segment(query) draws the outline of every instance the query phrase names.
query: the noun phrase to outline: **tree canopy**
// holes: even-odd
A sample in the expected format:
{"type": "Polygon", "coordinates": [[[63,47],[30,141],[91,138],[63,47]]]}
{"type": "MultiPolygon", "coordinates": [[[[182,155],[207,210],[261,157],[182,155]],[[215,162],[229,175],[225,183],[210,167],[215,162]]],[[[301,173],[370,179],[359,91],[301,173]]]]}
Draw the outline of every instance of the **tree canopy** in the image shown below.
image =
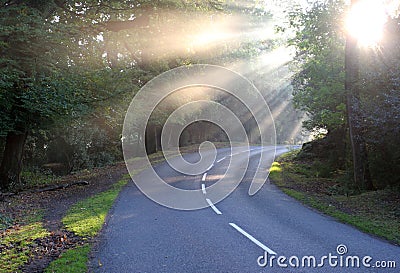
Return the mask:
{"type": "MultiPolygon", "coordinates": [[[[0,71],[0,106],[2,110],[0,121],[0,146],[4,147],[0,169],[0,188],[5,189],[19,184],[23,157],[35,166],[53,161],[66,161],[68,170],[90,166],[89,161],[104,162],[120,153],[119,140],[124,113],[133,94],[149,80],[164,71],[181,65],[202,62],[218,64],[227,64],[246,56],[259,54],[264,41],[251,39],[237,39],[237,33],[245,33],[270,16],[264,9],[256,7],[252,1],[224,2],[215,0],[201,1],[172,0],[168,1],[129,0],[123,1],[81,1],[57,0],[47,1],[25,0],[2,0],[0,4],[0,71]],[[222,41],[218,35],[224,35],[222,41]]],[[[156,124],[162,123],[164,113],[150,122],[156,124]]]]}
{"type": "MultiPolygon", "coordinates": [[[[385,25],[384,40],[374,47],[364,47],[359,43],[351,53],[346,52],[346,38],[345,19],[350,6],[339,0],[317,1],[307,11],[300,8],[288,13],[289,28],[294,30],[295,34],[290,43],[295,46],[297,53],[296,73],[293,80],[294,88],[294,100],[296,107],[305,111],[308,115],[308,119],[304,125],[311,130],[326,129],[329,135],[334,135],[338,132],[342,132],[330,141],[334,143],[336,157],[333,161],[337,163],[343,159],[343,152],[341,157],[336,155],[339,147],[350,147],[350,140],[346,136],[349,126],[349,114],[353,125],[353,130],[357,132],[356,141],[363,140],[368,155],[364,163],[370,166],[375,188],[379,188],[399,183],[397,176],[389,178],[389,173],[393,174],[393,170],[398,168],[399,144],[394,132],[399,129],[398,112],[399,57],[398,53],[400,33],[399,18],[395,15],[390,16],[385,25]],[[345,59],[356,58],[357,66],[357,77],[353,87],[358,91],[349,97],[349,91],[344,87],[350,68],[345,66],[345,59]]],[[[355,184],[354,187],[363,190],[363,186],[355,184]]]]}

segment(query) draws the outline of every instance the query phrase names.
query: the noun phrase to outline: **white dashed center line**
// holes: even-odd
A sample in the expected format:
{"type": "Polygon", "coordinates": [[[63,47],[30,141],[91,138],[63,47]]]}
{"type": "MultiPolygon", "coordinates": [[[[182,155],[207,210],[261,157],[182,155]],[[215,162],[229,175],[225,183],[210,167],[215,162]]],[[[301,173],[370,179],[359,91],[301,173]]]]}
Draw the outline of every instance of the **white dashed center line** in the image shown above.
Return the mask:
{"type": "Polygon", "coordinates": [[[207,202],[214,211],[216,214],[221,215],[222,213],[223,212],[219,211],[217,207],[212,203],[210,199],[206,199],[207,202]]]}
{"type": "Polygon", "coordinates": [[[225,157],[222,158],[215,162],[219,163],[227,158],[225,157]]]}
{"type": "Polygon", "coordinates": [[[206,195],[206,191],[205,184],[202,184],[201,188],[202,186],[202,191],[204,195],[206,195]]]}
{"type": "Polygon", "coordinates": [[[202,179],[202,181],[205,181],[207,174],[208,173],[204,173],[202,179]]]}
{"type": "Polygon", "coordinates": [[[248,233],[241,228],[235,224],[234,223],[230,223],[230,225],[238,231],[249,239],[258,246],[260,247],[271,255],[275,255],[278,254],[263,244],[248,233]]]}

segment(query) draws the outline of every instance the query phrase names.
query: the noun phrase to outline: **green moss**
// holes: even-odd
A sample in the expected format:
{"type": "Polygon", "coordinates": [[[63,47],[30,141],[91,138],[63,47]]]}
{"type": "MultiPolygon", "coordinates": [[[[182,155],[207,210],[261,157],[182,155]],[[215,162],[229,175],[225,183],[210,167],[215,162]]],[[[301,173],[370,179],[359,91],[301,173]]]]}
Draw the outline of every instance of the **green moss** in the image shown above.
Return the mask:
{"type": "Polygon", "coordinates": [[[20,242],[17,244],[26,244],[33,240],[34,240],[38,238],[42,238],[50,234],[48,232],[45,228],[44,230],[42,223],[38,222],[27,225],[21,227],[17,229],[13,229],[10,233],[6,234],[9,236],[2,238],[2,244],[6,245],[11,243],[12,244],[16,242],[20,242]]]}
{"type": "Polygon", "coordinates": [[[20,272],[19,267],[23,266],[29,259],[29,250],[25,249],[17,248],[13,248],[3,251],[0,255],[0,272],[5,272],[3,273],[10,272],[20,272]]]}
{"type": "Polygon", "coordinates": [[[1,238],[1,244],[2,244],[8,247],[13,247],[5,250],[0,253],[0,272],[17,272],[19,267],[25,264],[29,259],[29,247],[35,239],[42,238],[48,236],[49,234],[47,230],[43,228],[42,222],[33,223],[21,226],[18,228],[11,229],[4,238],[1,238]]]}

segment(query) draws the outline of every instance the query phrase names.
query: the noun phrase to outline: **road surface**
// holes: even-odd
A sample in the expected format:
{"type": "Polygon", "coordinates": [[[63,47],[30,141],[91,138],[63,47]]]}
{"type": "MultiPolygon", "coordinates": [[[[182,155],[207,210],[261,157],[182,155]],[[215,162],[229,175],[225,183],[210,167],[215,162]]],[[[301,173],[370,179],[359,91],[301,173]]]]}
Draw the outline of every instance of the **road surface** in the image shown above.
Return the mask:
{"type": "MultiPolygon", "coordinates": [[[[172,183],[176,187],[186,189],[202,189],[202,193],[210,206],[204,209],[193,211],[180,211],[161,206],[147,198],[133,183],[129,183],[117,199],[100,237],[99,245],[93,253],[90,265],[93,272],[361,272],[400,272],[400,248],[366,234],[306,207],[280,191],[277,187],[267,182],[255,196],[248,196],[250,181],[257,165],[257,158],[261,152],[272,153],[270,148],[252,147],[250,161],[245,178],[236,190],[227,198],[215,205],[207,196],[207,188],[225,173],[231,153],[230,149],[219,149],[215,163],[209,171],[197,176],[183,176],[164,163],[156,167],[157,173],[172,183]]],[[[198,160],[198,154],[184,156],[189,162],[198,160]]],[[[277,153],[286,152],[286,147],[278,147],[277,153]]],[[[145,179],[147,174],[144,170],[138,178],[145,179]]],[[[245,157],[244,153],[232,156],[245,157]]],[[[244,166],[232,166],[240,169],[244,166]]]]}

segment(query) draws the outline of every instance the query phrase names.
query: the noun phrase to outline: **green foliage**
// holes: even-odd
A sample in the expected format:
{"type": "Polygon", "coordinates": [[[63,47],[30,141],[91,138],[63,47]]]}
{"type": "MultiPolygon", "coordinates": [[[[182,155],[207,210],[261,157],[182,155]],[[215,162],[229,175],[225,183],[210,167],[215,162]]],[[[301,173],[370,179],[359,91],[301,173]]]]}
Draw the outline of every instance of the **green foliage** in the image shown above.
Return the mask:
{"type": "Polygon", "coordinates": [[[0,214],[0,230],[6,229],[6,228],[10,227],[13,223],[13,219],[8,216],[1,213],[0,214]]]}
{"type": "MultiPolygon", "coordinates": [[[[51,0],[39,6],[26,0],[26,5],[9,4],[2,7],[0,19],[1,32],[0,47],[2,54],[1,63],[0,102],[4,102],[7,115],[2,115],[2,134],[7,133],[6,128],[11,130],[15,124],[20,123],[36,129],[48,122],[52,123],[60,118],[74,118],[80,114],[87,112],[89,104],[99,101],[108,96],[114,95],[115,91],[124,81],[121,77],[132,76],[127,73],[121,74],[120,70],[113,71],[107,65],[102,57],[104,52],[102,42],[96,38],[100,30],[92,32],[82,26],[90,19],[92,8],[79,18],[70,14],[81,12],[82,6],[65,4],[62,8],[70,8],[72,13],[66,13],[61,9],[55,8],[51,0]],[[42,12],[43,8],[49,10],[51,14],[42,12]],[[8,118],[13,114],[17,114],[17,118],[8,118]]],[[[84,7],[90,3],[81,3],[84,7]]],[[[96,14],[97,17],[105,15],[96,14]]]]}
{"type": "MultiPolygon", "coordinates": [[[[9,133],[25,133],[29,135],[24,159],[28,170],[41,170],[42,166],[55,163],[64,165],[61,175],[77,169],[104,165],[121,158],[119,134],[125,111],[135,92],[149,80],[167,70],[181,65],[202,62],[225,64],[234,62],[244,57],[257,56],[264,50],[271,49],[273,42],[267,37],[260,39],[244,35],[245,39],[226,39],[203,44],[195,42],[197,35],[217,28],[221,31],[231,31],[229,25],[238,18],[242,18],[240,24],[232,24],[232,31],[238,32],[259,27],[271,18],[265,7],[252,1],[226,2],[217,0],[201,1],[182,1],[178,0],[158,1],[139,0],[121,1],[114,0],[108,1],[26,1],[3,1],[0,5],[0,105],[2,112],[0,119],[0,147],[9,133]]],[[[176,103],[167,109],[163,108],[152,117],[149,125],[160,125],[176,103]]],[[[10,177],[18,179],[18,175],[13,173],[10,177]]],[[[182,97],[180,102],[189,101],[182,97]]]]}
{"type": "MultiPolygon", "coordinates": [[[[87,0],[78,2],[62,1],[22,1],[22,3],[13,1],[1,2],[0,20],[0,106],[2,113],[0,120],[0,147],[9,133],[28,133],[27,154],[25,158],[29,168],[40,168],[47,163],[63,163],[66,171],[105,165],[121,157],[119,147],[121,126],[127,105],[136,91],[147,81],[160,73],[182,64],[192,63],[199,54],[187,51],[189,37],[203,26],[204,21],[211,21],[207,15],[222,14],[222,1],[149,1],[145,0],[119,1],[101,1],[87,0]],[[49,156],[49,149],[57,150],[60,140],[65,146],[62,150],[61,161],[54,161],[49,156]]],[[[18,179],[18,175],[13,173],[9,175],[18,179]]],[[[7,188],[7,180],[2,187],[7,188]]]]}
{"type": "Polygon", "coordinates": [[[359,84],[362,91],[361,96],[361,102],[357,125],[363,133],[368,145],[371,174],[375,182],[375,186],[380,189],[387,187],[395,187],[400,185],[400,141],[399,137],[400,129],[400,97],[399,93],[400,79],[400,30],[399,26],[400,22],[400,16],[396,18],[389,18],[385,28],[385,38],[380,45],[379,54],[374,50],[363,50],[361,53],[361,68],[360,73],[363,78],[362,82],[359,84]]]}
{"type": "Polygon", "coordinates": [[[48,185],[57,181],[57,177],[50,172],[36,169],[31,169],[33,170],[24,170],[21,174],[21,178],[22,182],[21,187],[26,189],[27,188],[31,188],[43,186],[48,185]]]}
{"type": "MultiPolygon", "coordinates": [[[[349,7],[341,0],[332,0],[328,1],[316,1],[308,10],[296,9],[288,14],[289,28],[295,31],[294,37],[290,40],[290,44],[296,47],[298,62],[296,68],[297,73],[293,80],[294,87],[293,98],[296,107],[306,112],[309,118],[303,125],[310,130],[327,129],[329,134],[335,131],[343,131],[346,126],[346,113],[344,85],[345,81],[344,60],[345,37],[344,26],[345,11],[349,7]]],[[[360,79],[356,84],[359,91],[359,106],[353,109],[355,127],[366,141],[370,171],[373,179],[374,187],[381,189],[390,186],[399,185],[400,153],[400,144],[398,136],[400,125],[398,116],[399,110],[399,87],[400,43],[399,18],[388,18],[385,28],[385,38],[377,49],[359,47],[360,79]]],[[[332,144],[340,148],[345,140],[344,135],[328,140],[332,144]]],[[[352,164],[343,164],[343,158],[341,151],[336,159],[332,160],[331,165],[336,166],[344,165],[348,167],[352,164]]],[[[328,176],[330,172],[327,168],[321,175],[328,176]]],[[[344,187],[353,188],[345,183],[344,187]]],[[[319,166],[320,171],[325,168],[319,166]]]]}
{"type": "Polygon", "coordinates": [[[0,85],[0,101],[3,111],[0,123],[0,133],[3,137],[9,131],[34,128],[53,122],[59,118],[78,110],[79,103],[83,92],[80,86],[76,69],[67,66],[66,57],[68,50],[62,43],[63,36],[68,31],[64,25],[53,23],[42,16],[39,10],[24,5],[3,7],[0,11],[0,30],[2,43],[0,49],[2,54],[0,70],[1,74],[0,85]]]}
{"type": "Polygon", "coordinates": [[[295,35],[289,42],[289,44],[295,46],[297,54],[297,69],[298,71],[293,80],[294,89],[293,98],[296,107],[306,112],[309,118],[304,124],[307,129],[312,130],[324,129],[333,130],[342,127],[345,123],[344,63],[344,47],[345,43],[344,36],[342,29],[344,10],[344,2],[341,0],[335,0],[331,1],[318,1],[313,4],[309,10],[305,11],[299,8],[289,13],[288,18],[290,26],[295,31],[295,35]]]}
{"type": "Polygon", "coordinates": [[[90,245],[86,245],[72,249],[70,249],[65,252],[57,259],[50,263],[50,265],[46,268],[44,272],[49,273],[82,273],[87,272],[87,262],[88,258],[87,257],[90,251],[90,245]]]}
{"type": "MultiPolygon", "coordinates": [[[[18,152],[16,158],[13,158],[13,150],[24,150],[24,138],[20,137],[17,144],[12,138],[45,132],[62,126],[66,129],[71,122],[110,105],[113,99],[124,93],[135,91],[140,84],[134,74],[141,74],[133,62],[113,62],[112,66],[106,61],[103,41],[100,35],[104,30],[100,24],[115,14],[122,14],[122,9],[128,17],[132,15],[130,11],[135,5],[132,1],[120,5],[115,0],[109,7],[102,2],[88,1],[77,3],[54,1],[39,2],[35,1],[8,1],[1,3],[0,16],[0,107],[2,111],[0,118],[0,137],[5,140],[6,152],[0,169],[1,188],[7,189],[12,185],[21,186],[19,177],[23,152],[18,152]],[[105,9],[109,13],[102,13],[105,9]]],[[[93,165],[101,165],[116,159],[109,153],[105,151],[97,158],[88,160],[94,161],[93,165]]],[[[35,143],[35,137],[31,137],[28,142],[35,151],[44,151],[49,143],[43,142],[35,143]]],[[[40,167],[44,163],[49,163],[42,154],[35,167],[40,167]]],[[[85,163],[83,167],[92,164],[82,155],[85,163]]],[[[82,146],[74,150],[86,152],[82,146]]],[[[33,151],[30,159],[38,159],[33,151]]],[[[72,170],[75,166],[67,166],[66,170],[72,170]]],[[[85,144],[91,143],[88,139],[85,144]]]]}
{"type": "Polygon", "coordinates": [[[54,162],[61,162],[67,166],[70,171],[75,171],[86,168],[101,167],[117,161],[122,160],[119,137],[121,130],[121,125],[116,123],[110,123],[106,118],[100,117],[99,118],[81,119],[71,123],[69,128],[62,128],[53,131],[58,135],[57,141],[50,142],[47,151],[50,160],[54,162]]]}

